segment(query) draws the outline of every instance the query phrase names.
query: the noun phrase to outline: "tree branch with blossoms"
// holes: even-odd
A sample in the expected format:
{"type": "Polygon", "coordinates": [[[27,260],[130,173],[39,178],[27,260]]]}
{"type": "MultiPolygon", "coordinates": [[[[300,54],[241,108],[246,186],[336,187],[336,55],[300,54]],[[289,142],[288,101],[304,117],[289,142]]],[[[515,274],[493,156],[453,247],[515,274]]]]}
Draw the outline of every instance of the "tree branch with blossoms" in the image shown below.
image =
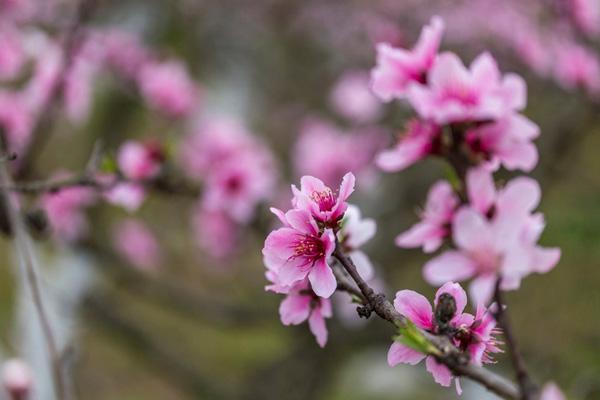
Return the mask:
{"type": "Polygon", "coordinates": [[[426,263],[422,271],[425,281],[439,287],[432,306],[424,296],[411,290],[398,291],[393,304],[366,282],[373,277],[372,264],[359,247],[375,234],[375,229],[345,202],[354,190],[355,179],[351,172],[345,175],[337,192],[312,176],[302,176],[300,189],[292,185],[292,210],[271,209],[284,226],[268,234],[263,251],[269,284],[267,290],[286,295],[279,309],[283,325],[296,325],[306,321],[321,347],[328,340],[325,319],[332,315],[329,297],[337,290],[349,292],[358,305],[358,316],[367,318],[373,313],[396,326],[396,335],[388,353],[388,362],[391,367],[401,363],[414,365],[425,359],[426,367],[438,384],[449,387],[454,379],[458,394],[462,392],[458,377],[470,378],[505,399],[542,400],[553,399],[533,383],[520,353],[508,318],[502,292],[519,288],[521,280],[532,273],[546,273],[556,265],[560,257],[560,249],[540,247],[537,242],[545,226],[543,214],[535,211],[541,199],[540,184],[528,177],[516,177],[499,188],[493,175],[501,166],[509,170],[531,171],[538,162],[537,149],[532,141],[539,135],[539,127],[520,113],[526,105],[526,84],[515,74],[502,75],[490,53],[482,53],[468,67],[452,52],[438,53],[444,28],[443,21],[436,17],[424,28],[415,47],[409,51],[381,43],[377,49],[377,65],[372,73],[372,89],[384,102],[396,99],[407,101],[416,114],[394,148],[380,153],[375,162],[386,172],[398,172],[428,156],[439,156],[456,172],[456,182],[438,181],[431,187],[421,221],[396,238],[396,245],[405,248],[422,247],[426,253],[434,253],[446,242],[451,247],[426,263]],[[492,354],[502,352],[499,334],[504,335],[517,379],[517,385],[485,369],[481,365],[494,362],[492,354]],[[469,292],[476,313],[464,312],[469,298],[457,281],[472,279],[469,292]],[[348,275],[360,292],[345,280],[348,275]],[[336,270],[336,263],[342,266],[344,274],[336,270]]]}

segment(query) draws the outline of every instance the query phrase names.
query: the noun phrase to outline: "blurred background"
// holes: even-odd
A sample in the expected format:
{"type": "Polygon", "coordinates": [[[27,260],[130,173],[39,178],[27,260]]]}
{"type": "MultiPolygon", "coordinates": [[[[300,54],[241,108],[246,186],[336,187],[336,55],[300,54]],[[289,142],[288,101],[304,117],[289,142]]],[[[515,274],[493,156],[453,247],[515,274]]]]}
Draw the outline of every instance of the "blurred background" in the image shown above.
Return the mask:
{"type": "MultiPolygon", "coordinates": [[[[37,182],[63,176],[78,176],[93,167],[107,176],[118,170],[120,146],[131,140],[156,144],[163,162],[156,185],[93,195],[33,190],[20,196],[49,314],[73,380],[74,392],[82,399],[455,399],[454,390],[437,387],[423,366],[388,368],[385,357],[393,331],[381,320],[359,321],[347,296],[334,295],[334,317],[328,320],[329,342],[321,350],[305,325],[283,327],[278,318],[280,296],[266,292],[261,250],[265,236],[276,223],[267,206],[287,207],[291,195],[289,185],[309,173],[335,186],[348,169],[357,175],[357,191],[350,200],[378,224],[377,234],[365,248],[377,268],[377,283],[390,298],[399,289],[412,288],[432,298],[434,291],[421,277],[421,267],[429,257],[420,251],[396,248],[393,238],[416,222],[430,184],[447,176],[447,166],[433,158],[398,174],[383,174],[372,165],[374,154],[391,145],[411,113],[401,102],[382,103],[369,94],[368,75],[375,62],[375,44],[382,41],[410,48],[432,15],[442,15],[447,25],[441,49],[455,51],[468,63],[484,49],[493,53],[503,72],[517,72],[528,82],[527,116],[540,125],[540,162],[532,175],[541,182],[547,226],[541,244],[562,247],[561,263],[550,274],[529,276],[520,291],[507,293],[513,324],[528,364],[539,383],[554,379],[572,399],[600,399],[600,290],[600,159],[597,154],[600,147],[600,0],[450,1],[376,0],[372,1],[110,0],[0,0],[0,121],[10,148],[19,154],[12,171],[15,182],[37,182]],[[223,199],[207,196],[218,161],[216,153],[242,143],[233,165],[251,184],[252,209],[230,215],[214,206],[223,199]],[[180,104],[168,96],[188,98],[180,104]]],[[[2,358],[21,357],[34,369],[34,398],[52,398],[44,342],[17,267],[19,260],[9,233],[1,239],[0,317],[2,358]]],[[[463,382],[465,399],[495,399],[478,386],[463,382]]],[[[491,369],[511,375],[505,355],[491,369]]]]}

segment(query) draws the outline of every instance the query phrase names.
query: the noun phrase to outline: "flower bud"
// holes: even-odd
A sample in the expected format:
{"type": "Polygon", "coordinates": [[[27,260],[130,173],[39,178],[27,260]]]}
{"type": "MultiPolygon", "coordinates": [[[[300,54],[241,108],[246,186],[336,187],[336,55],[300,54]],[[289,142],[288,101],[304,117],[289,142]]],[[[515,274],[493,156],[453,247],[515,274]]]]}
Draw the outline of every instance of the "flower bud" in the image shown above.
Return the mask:
{"type": "Polygon", "coordinates": [[[24,400],[28,398],[33,384],[33,379],[31,369],[24,361],[14,358],[16,359],[11,359],[5,362],[2,368],[2,382],[6,390],[13,400],[24,400]]]}

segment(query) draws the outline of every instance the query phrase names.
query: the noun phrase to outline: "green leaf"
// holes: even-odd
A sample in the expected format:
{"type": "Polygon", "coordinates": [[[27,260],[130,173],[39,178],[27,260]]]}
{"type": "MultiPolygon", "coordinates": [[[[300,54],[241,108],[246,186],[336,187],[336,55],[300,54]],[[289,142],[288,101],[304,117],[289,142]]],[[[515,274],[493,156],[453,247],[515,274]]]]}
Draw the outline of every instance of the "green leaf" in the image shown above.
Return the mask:
{"type": "Polygon", "coordinates": [[[116,173],[118,169],[117,163],[116,162],[113,157],[109,155],[105,155],[102,159],[100,166],[100,171],[106,173],[116,173]]]}
{"type": "Polygon", "coordinates": [[[393,340],[422,353],[434,355],[439,355],[439,350],[432,344],[428,340],[414,324],[410,321],[408,321],[405,327],[398,328],[400,335],[395,336],[393,340]]]}

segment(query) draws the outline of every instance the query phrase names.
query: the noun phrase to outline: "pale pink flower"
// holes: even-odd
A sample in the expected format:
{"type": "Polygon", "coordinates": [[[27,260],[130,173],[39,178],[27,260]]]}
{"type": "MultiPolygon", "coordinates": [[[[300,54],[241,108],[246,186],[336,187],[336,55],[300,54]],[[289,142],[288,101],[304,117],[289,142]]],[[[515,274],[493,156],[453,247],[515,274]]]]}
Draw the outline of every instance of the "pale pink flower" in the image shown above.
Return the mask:
{"type": "Polygon", "coordinates": [[[154,178],[160,171],[163,159],[162,151],[159,144],[154,142],[143,143],[131,140],[121,144],[117,157],[117,162],[120,170],[126,178],[133,180],[144,180],[154,178]]]}
{"type": "Polygon", "coordinates": [[[113,246],[131,265],[144,271],[155,271],[162,261],[162,253],[158,241],[152,231],[143,222],[132,219],[128,219],[120,223],[115,229],[113,237],[113,246]]]}
{"type": "Polygon", "coordinates": [[[598,35],[600,32],[600,2],[597,0],[568,0],[567,4],[572,17],[577,27],[586,34],[592,36],[598,35]]]}
{"type": "Polygon", "coordinates": [[[27,83],[22,93],[24,99],[31,110],[37,111],[43,109],[56,89],[64,63],[63,56],[63,51],[59,44],[48,38],[43,38],[43,40],[39,40],[31,51],[35,51],[35,65],[32,78],[27,83]]]}
{"type": "Polygon", "coordinates": [[[333,109],[341,115],[356,123],[367,123],[373,121],[378,118],[381,113],[381,104],[373,94],[369,86],[369,78],[368,74],[360,71],[352,71],[346,73],[338,80],[330,94],[330,102],[333,109]]]}
{"type": "Polygon", "coordinates": [[[138,38],[134,34],[124,31],[116,29],[97,33],[93,39],[102,44],[104,61],[106,65],[113,69],[118,73],[128,79],[135,79],[144,64],[149,63],[150,57],[146,48],[140,43],[138,38]]]}
{"type": "Polygon", "coordinates": [[[104,198],[110,203],[116,206],[122,207],[122,208],[131,213],[137,211],[140,207],[145,199],[146,195],[145,191],[142,185],[135,183],[122,182],[116,184],[112,187],[104,192],[104,198]]]}
{"type": "Polygon", "coordinates": [[[589,49],[574,43],[564,42],[556,45],[555,53],[554,74],[556,79],[560,85],[567,89],[574,89],[581,88],[593,95],[600,95],[600,61],[595,53],[589,49]]]}
{"type": "Polygon", "coordinates": [[[205,181],[205,190],[203,194],[203,206],[209,210],[222,210],[232,217],[237,223],[246,223],[250,221],[258,204],[271,196],[275,183],[275,177],[270,157],[265,157],[264,153],[247,152],[241,154],[231,161],[215,167],[211,174],[205,181]]]}
{"type": "Polygon", "coordinates": [[[280,305],[279,312],[281,320],[284,325],[298,325],[308,320],[310,332],[311,331],[320,347],[325,347],[328,336],[328,331],[325,322],[325,318],[330,318],[332,314],[331,300],[317,296],[312,290],[308,281],[306,279],[292,285],[286,292],[287,295],[280,305]]]}
{"type": "Polygon", "coordinates": [[[539,136],[539,127],[529,119],[519,114],[514,113],[492,123],[487,123],[466,132],[466,140],[474,152],[479,153],[494,166],[501,164],[508,170],[519,169],[529,173],[538,163],[538,153],[537,148],[531,141],[539,136]]]}
{"type": "Polygon", "coordinates": [[[20,94],[0,91],[0,126],[3,130],[10,151],[15,151],[18,155],[26,149],[30,142],[34,121],[34,117],[30,109],[20,94]]]}
{"type": "Polygon", "coordinates": [[[67,115],[72,122],[79,124],[88,118],[90,112],[93,94],[93,81],[96,76],[99,67],[98,62],[93,56],[85,53],[99,50],[94,47],[94,43],[84,45],[89,48],[83,49],[79,54],[75,55],[70,67],[65,73],[64,82],[64,101],[67,115]]]}
{"type": "Polygon", "coordinates": [[[340,229],[337,234],[340,243],[354,263],[358,271],[362,278],[368,281],[374,276],[374,269],[372,263],[367,254],[359,249],[372,238],[373,238],[376,232],[376,225],[375,220],[368,218],[362,218],[360,210],[357,206],[349,204],[342,221],[340,229]]]}
{"type": "Polygon", "coordinates": [[[373,92],[386,103],[394,98],[404,98],[410,85],[415,82],[426,83],[427,75],[433,64],[439,48],[444,27],[443,21],[438,17],[433,17],[429,25],[424,27],[414,48],[410,50],[393,47],[386,43],[377,44],[377,64],[371,75],[373,92]]]}
{"type": "MultiPolygon", "coordinates": [[[[51,229],[58,239],[69,242],[77,240],[87,233],[88,227],[88,222],[84,213],[84,209],[94,204],[96,199],[93,189],[81,187],[72,187],[62,189],[54,193],[48,193],[42,196],[40,200],[42,209],[45,210],[51,229]]],[[[59,172],[54,178],[63,178],[68,175],[59,172]]]]}
{"type": "Polygon", "coordinates": [[[430,119],[439,124],[467,121],[483,121],[502,117],[513,111],[521,110],[526,105],[526,86],[522,78],[514,74],[507,74],[502,78],[495,60],[489,53],[482,53],[472,62],[468,70],[457,55],[446,51],[438,56],[428,76],[427,85],[411,85],[408,92],[408,100],[422,118],[430,119]]]}
{"type": "MultiPolygon", "coordinates": [[[[394,302],[395,309],[418,327],[432,333],[437,333],[438,329],[434,314],[434,310],[428,300],[420,294],[411,290],[400,290],[396,295],[394,302]]],[[[434,356],[429,356],[398,342],[394,342],[387,353],[388,364],[393,367],[401,363],[415,365],[426,358],[426,367],[438,384],[448,387],[452,383],[453,374],[446,366],[437,362],[434,356]]],[[[456,312],[448,323],[451,328],[459,330],[468,328],[474,321],[474,317],[469,314],[463,314],[467,301],[466,292],[457,284],[449,281],[437,290],[433,306],[438,307],[438,300],[442,294],[448,294],[454,299],[456,306],[456,312]]],[[[457,378],[456,383],[457,391],[461,392],[457,378]]]]}
{"type": "Polygon", "coordinates": [[[143,66],[139,74],[138,82],[142,93],[148,104],[153,108],[170,116],[175,118],[187,116],[193,111],[197,104],[199,99],[199,93],[195,83],[188,74],[187,70],[182,63],[174,61],[159,63],[149,63],[143,66]]]}
{"type": "Polygon", "coordinates": [[[439,145],[439,138],[441,131],[437,125],[416,119],[412,119],[408,124],[406,132],[399,138],[398,142],[394,148],[383,151],[377,156],[376,163],[381,169],[387,172],[396,172],[404,169],[431,154],[437,152],[439,145]]]}
{"type": "Polygon", "coordinates": [[[0,22],[0,81],[14,79],[20,71],[25,60],[25,55],[22,46],[21,39],[17,30],[11,26],[0,22]]]}
{"type": "Polygon", "coordinates": [[[544,385],[539,400],[566,400],[565,396],[560,389],[554,382],[549,382],[544,385]]]}
{"type": "Polygon", "coordinates": [[[281,210],[271,209],[279,217],[284,226],[272,232],[267,236],[262,253],[267,267],[277,272],[281,285],[289,286],[308,277],[314,291],[319,297],[329,298],[334,292],[337,286],[337,282],[332,270],[328,263],[329,258],[335,249],[335,237],[332,229],[327,229],[322,233],[308,210],[290,210],[284,214],[281,210]]]}
{"type": "Polygon", "coordinates": [[[236,252],[239,242],[240,230],[240,226],[233,221],[229,215],[222,211],[210,211],[199,205],[194,211],[193,220],[193,231],[197,246],[202,250],[215,259],[225,259],[231,256],[236,252]]]}
{"type": "Polygon", "coordinates": [[[421,216],[421,221],[412,226],[410,229],[397,236],[395,242],[398,247],[409,248],[423,247],[423,251],[429,253],[438,249],[450,232],[452,220],[460,201],[451,185],[446,181],[437,181],[431,188],[428,194],[425,208],[421,216]]]}
{"type": "Polygon", "coordinates": [[[32,390],[34,382],[33,373],[29,365],[20,359],[15,358],[4,361],[2,368],[2,384],[13,400],[24,400],[28,398],[32,390]]]}
{"type": "Polygon", "coordinates": [[[454,339],[458,347],[465,350],[469,353],[471,362],[480,366],[485,363],[495,363],[490,353],[497,353],[504,352],[499,347],[502,343],[495,337],[502,332],[499,328],[496,328],[497,322],[492,311],[497,307],[494,303],[489,309],[480,304],[477,307],[475,316],[473,322],[470,326],[463,327],[456,335],[454,339]]]}
{"type": "Polygon", "coordinates": [[[498,275],[502,278],[500,286],[501,290],[516,290],[520,285],[521,279],[534,272],[545,273],[552,269],[560,259],[560,250],[556,248],[542,248],[536,244],[544,227],[543,215],[539,213],[531,214],[540,202],[540,191],[538,183],[530,178],[521,177],[513,179],[497,193],[491,178],[485,178],[484,174],[490,174],[483,168],[468,172],[467,183],[471,204],[463,207],[455,215],[452,226],[452,238],[458,250],[449,250],[425,264],[423,272],[425,279],[431,284],[438,284],[451,280],[463,280],[475,277],[470,288],[473,297],[477,303],[487,304],[491,298],[498,275]]]}
{"type": "Polygon", "coordinates": [[[383,131],[374,127],[361,128],[350,131],[343,131],[333,124],[323,120],[312,118],[302,124],[299,136],[293,150],[293,165],[298,176],[309,175],[317,177],[328,185],[333,185],[340,181],[345,173],[352,172],[364,183],[374,182],[375,177],[375,170],[372,166],[373,159],[376,153],[385,145],[386,139],[383,131]],[[347,156],[352,153],[352,157],[347,156]]]}
{"type": "Polygon", "coordinates": [[[301,186],[300,190],[294,185],[292,185],[292,191],[294,195],[292,202],[295,208],[307,211],[311,215],[318,221],[332,228],[336,228],[339,221],[343,216],[348,206],[346,201],[354,190],[355,182],[355,176],[351,173],[346,173],[343,178],[337,193],[323,183],[320,179],[310,176],[303,176],[301,179],[301,186]]]}

